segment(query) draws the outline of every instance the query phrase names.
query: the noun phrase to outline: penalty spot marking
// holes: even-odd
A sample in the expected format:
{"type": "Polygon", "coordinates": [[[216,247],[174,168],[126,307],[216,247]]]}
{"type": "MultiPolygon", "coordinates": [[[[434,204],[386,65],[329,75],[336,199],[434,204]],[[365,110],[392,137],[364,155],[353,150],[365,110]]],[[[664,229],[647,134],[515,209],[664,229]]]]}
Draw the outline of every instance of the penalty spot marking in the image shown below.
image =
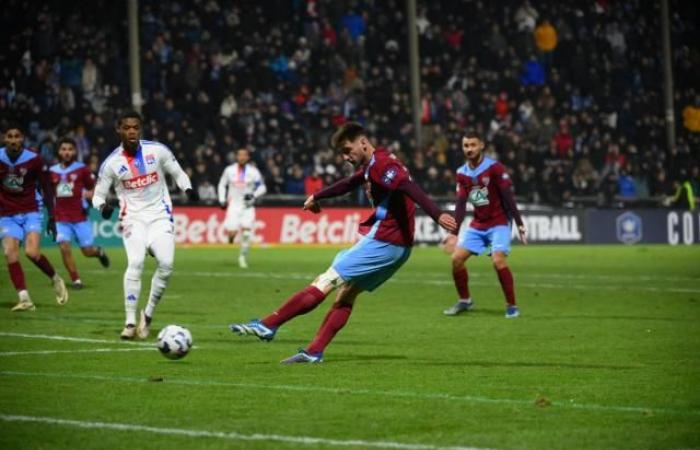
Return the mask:
{"type": "Polygon", "coordinates": [[[387,441],[351,440],[330,439],[308,436],[294,436],[256,433],[252,434],[246,434],[235,432],[230,432],[158,427],[124,423],[85,421],[73,420],[49,417],[0,414],[0,420],[7,422],[15,422],[36,423],[75,428],[122,431],[132,431],[173,436],[181,436],[193,438],[213,438],[231,441],[246,441],[277,442],[316,446],[321,445],[336,447],[364,447],[409,450],[489,450],[474,447],[452,446],[445,447],[427,444],[416,444],[387,441]]]}

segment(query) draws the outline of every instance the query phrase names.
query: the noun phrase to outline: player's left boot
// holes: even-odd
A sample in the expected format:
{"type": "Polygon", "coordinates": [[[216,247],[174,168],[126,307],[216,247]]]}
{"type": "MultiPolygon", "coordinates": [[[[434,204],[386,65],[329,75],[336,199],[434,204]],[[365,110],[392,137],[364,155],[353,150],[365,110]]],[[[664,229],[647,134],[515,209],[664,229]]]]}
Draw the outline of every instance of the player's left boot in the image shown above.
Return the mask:
{"type": "Polygon", "coordinates": [[[56,297],[56,301],[58,305],[63,305],[67,303],[69,298],[69,294],[64,281],[58,274],[55,274],[52,280],[54,290],[56,297]]]}
{"type": "Polygon", "coordinates": [[[120,339],[125,340],[133,340],[136,334],[136,329],[135,325],[131,324],[127,324],[120,334],[120,339]]]}
{"type": "Polygon", "coordinates": [[[110,265],[110,261],[104,249],[100,248],[100,252],[98,256],[99,261],[100,263],[104,268],[108,268],[110,265]]]}
{"type": "Polygon", "coordinates": [[[511,319],[512,318],[516,318],[520,316],[519,308],[515,305],[508,305],[506,309],[505,318],[511,319]]]}
{"type": "Polygon", "coordinates": [[[312,354],[307,352],[305,349],[299,349],[298,353],[292,356],[281,361],[281,363],[286,365],[298,363],[321,363],[323,360],[323,353],[312,354]]]}
{"type": "Polygon", "coordinates": [[[248,268],[248,266],[246,258],[243,256],[239,256],[238,261],[239,267],[244,269],[248,268]]]}
{"type": "Polygon", "coordinates": [[[83,289],[84,286],[81,280],[79,279],[78,279],[72,282],[72,288],[78,290],[83,289]]]}
{"type": "Polygon", "coordinates": [[[17,304],[10,310],[14,312],[29,311],[34,311],[36,308],[31,299],[27,291],[25,289],[19,293],[19,300],[17,304]]]}
{"type": "Polygon", "coordinates": [[[449,316],[455,316],[464,312],[472,310],[474,307],[474,302],[470,299],[469,301],[465,301],[461,300],[457,301],[453,306],[443,311],[443,314],[449,316]]]}
{"type": "Polygon", "coordinates": [[[277,330],[276,328],[270,328],[264,325],[261,321],[255,319],[245,324],[230,324],[229,329],[234,333],[242,336],[249,335],[253,335],[264,341],[271,341],[274,337],[277,330]]]}
{"type": "Polygon", "coordinates": [[[150,331],[150,324],[153,319],[145,314],[144,310],[141,310],[140,315],[140,320],[136,332],[139,339],[147,339],[149,335],[150,331]]]}

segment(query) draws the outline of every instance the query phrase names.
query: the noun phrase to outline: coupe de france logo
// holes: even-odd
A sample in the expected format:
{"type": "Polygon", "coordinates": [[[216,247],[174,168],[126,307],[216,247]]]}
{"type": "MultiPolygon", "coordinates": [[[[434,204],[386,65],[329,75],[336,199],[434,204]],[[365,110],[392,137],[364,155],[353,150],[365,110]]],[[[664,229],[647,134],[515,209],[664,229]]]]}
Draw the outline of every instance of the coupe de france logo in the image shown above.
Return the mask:
{"type": "Polygon", "coordinates": [[[631,212],[625,212],[617,217],[616,222],[616,234],[619,241],[626,244],[634,244],[638,242],[642,239],[642,221],[639,216],[631,212]]]}

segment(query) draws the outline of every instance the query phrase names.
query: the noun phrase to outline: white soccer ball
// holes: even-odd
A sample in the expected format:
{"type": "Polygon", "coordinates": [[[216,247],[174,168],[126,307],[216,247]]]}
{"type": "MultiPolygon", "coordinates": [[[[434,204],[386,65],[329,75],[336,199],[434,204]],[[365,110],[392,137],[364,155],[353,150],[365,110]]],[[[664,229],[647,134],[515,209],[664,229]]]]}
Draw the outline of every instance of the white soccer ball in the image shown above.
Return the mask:
{"type": "Polygon", "coordinates": [[[179,359],[184,357],[190,350],[193,344],[192,336],[189,330],[179,325],[168,325],[160,331],[157,337],[157,346],[160,352],[166,357],[170,359],[179,359]]]}

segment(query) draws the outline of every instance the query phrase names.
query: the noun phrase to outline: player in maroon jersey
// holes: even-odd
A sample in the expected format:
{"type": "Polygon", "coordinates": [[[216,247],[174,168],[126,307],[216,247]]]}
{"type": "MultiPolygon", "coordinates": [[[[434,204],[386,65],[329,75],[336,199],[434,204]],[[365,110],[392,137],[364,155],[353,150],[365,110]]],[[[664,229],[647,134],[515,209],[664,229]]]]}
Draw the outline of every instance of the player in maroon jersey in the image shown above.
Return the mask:
{"type": "Polygon", "coordinates": [[[248,323],[229,325],[233,332],[242,335],[253,335],[262,340],[272,340],[278,328],[296,316],[308,313],[324,300],[331,291],[338,287],[336,299],[312,342],[296,354],[282,361],[283,364],[321,362],[324,350],[339,330],[343,328],[350,316],[356,298],[362,291],[373,291],[387,280],[400,268],[410,255],[414,237],[415,202],[419,204],[428,215],[450,232],[457,230],[454,218],[449,214],[442,212],[411,178],[406,167],[387,150],[374,147],[370,142],[362,125],[354,122],[348,122],[340,127],[332,137],[331,146],[342,153],[344,160],[351,163],[356,169],[354,174],[308,197],[303,208],[317,214],[321,211],[320,200],[340,196],[363,186],[373,208],[372,214],[360,224],[359,231],[364,237],[352,247],[339,253],[328,270],[316,278],[311,284],[288,299],[280,308],[261,320],[254,320],[248,323]]]}
{"type": "Polygon", "coordinates": [[[24,135],[20,125],[10,124],[4,132],[4,147],[0,149],[0,234],[11,280],[19,296],[19,303],[13,307],[11,311],[21,311],[34,310],[35,306],[28,293],[23,270],[19,261],[20,244],[24,240],[25,254],[36,266],[52,280],[57,303],[63,306],[68,300],[68,294],[64,282],[40,250],[40,243],[43,217],[37,193],[40,189],[48,214],[47,232],[55,238],[56,231],[53,213],[54,199],[51,190],[48,176],[41,158],[38,154],[23,147],[24,135]]]}
{"type": "Polygon", "coordinates": [[[83,285],[77,270],[76,264],[71,252],[71,241],[75,240],[80,247],[82,254],[86,257],[97,257],[104,268],[109,267],[109,260],[103,249],[93,245],[94,238],[91,223],[87,217],[87,206],[86,201],[91,199],[94,191],[95,183],[94,176],[84,164],[77,161],[77,147],[75,141],[69,138],[65,138],[59,141],[57,154],[59,162],[49,169],[52,191],[55,197],[55,213],[57,233],[56,240],[59,244],[64,264],[70,275],[73,287],[80,290],[83,285]]]}
{"type": "Polygon", "coordinates": [[[472,309],[475,305],[470,296],[468,285],[468,275],[465,264],[470,256],[489,252],[505,296],[506,304],[505,318],[517,318],[520,313],[516,303],[513,278],[506,259],[510,251],[511,233],[511,221],[515,220],[521,241],[526,244],[526,230],[514,199],[511,180],[503,164],[488,157],[483,153],[484,142],[477,133],[469,131],[462,137],[462,148],[467,162],[457,170],[457,188],[458,200],[455,209],[455,217],[458,228],[456,232],[446,237],[447,246],[455,246],[452,255],[452,270],[454,282],[459,295],[459,300],[455,305],[444,311],[444,315],[453,316],[472,309]],[[474,217],[465,233],[458,239],[460,226],[465,216],[467,201],[473,205],[474,217]]]}

